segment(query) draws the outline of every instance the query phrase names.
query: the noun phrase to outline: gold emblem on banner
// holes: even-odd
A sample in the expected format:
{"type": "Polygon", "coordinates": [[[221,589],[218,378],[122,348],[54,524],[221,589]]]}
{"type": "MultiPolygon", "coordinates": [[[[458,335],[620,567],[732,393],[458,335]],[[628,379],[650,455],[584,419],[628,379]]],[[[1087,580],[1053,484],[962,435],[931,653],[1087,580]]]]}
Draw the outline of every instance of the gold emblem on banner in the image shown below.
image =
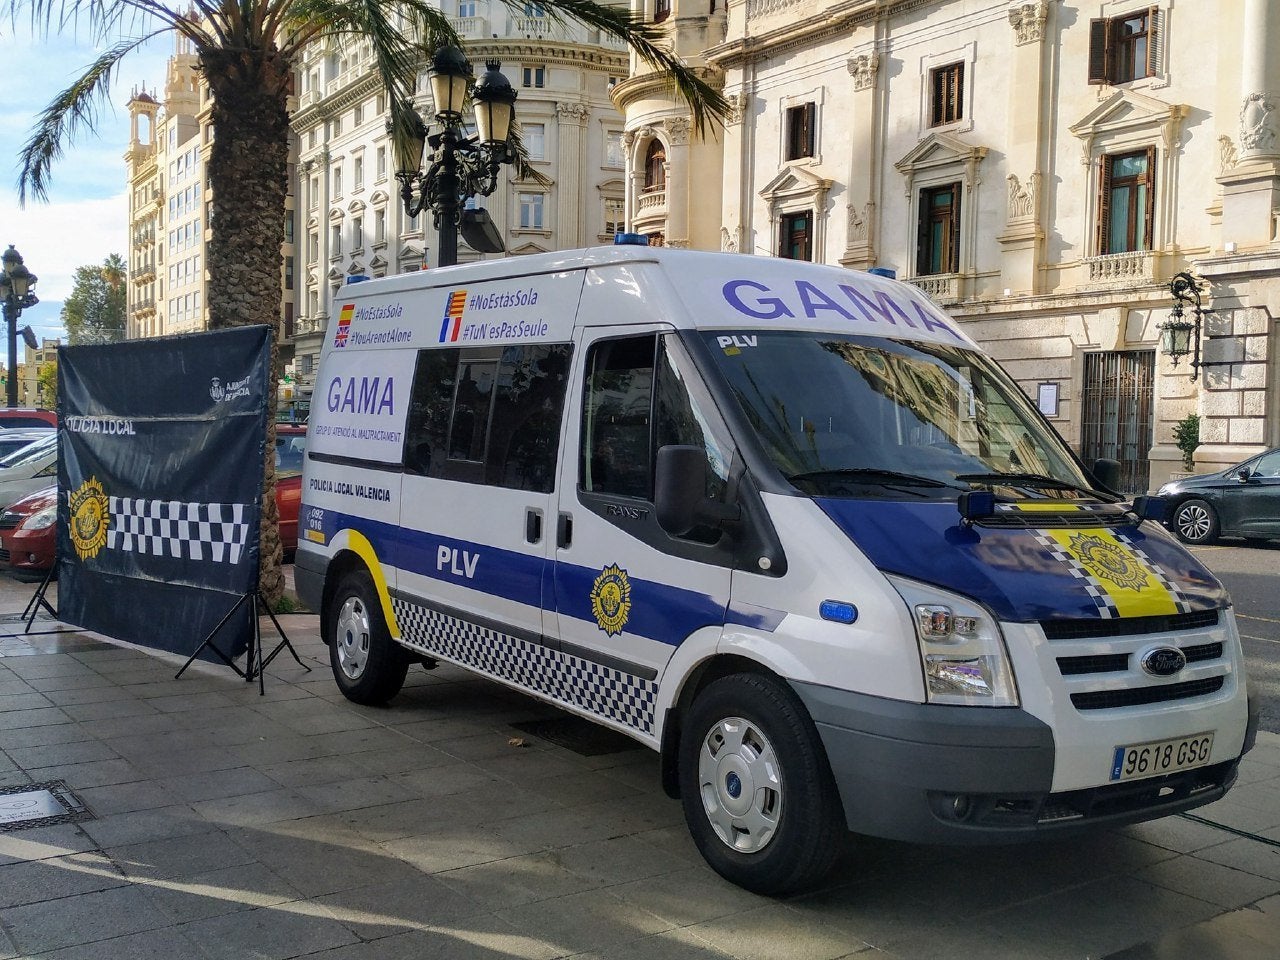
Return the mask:
{"type": "Polygon", "coordinates": [[[109,502],[99,481],[91,477],[69,496],[69,531],[72,542],[81,561],[94,558],[105,544],[110,521],[109,502]]]}
{"type": "Polygon", "coordinates": [[[621,633],[629,617],[631,606],[631,589],[627,572],[615,564],[604,568],[595,580],[590,595],[592,611],[599,627],[611,636],[621,633]]]}
{"type": "Polygon", "coordinates": [[[1085,534],[1071,536],[1067,549],[1088,571],[1098,578],[1125,589],[1140,591],[1150,584],[1150,576],[1136,558],[1118,544],[1104,539],[1100,536],[1085,534]]]}

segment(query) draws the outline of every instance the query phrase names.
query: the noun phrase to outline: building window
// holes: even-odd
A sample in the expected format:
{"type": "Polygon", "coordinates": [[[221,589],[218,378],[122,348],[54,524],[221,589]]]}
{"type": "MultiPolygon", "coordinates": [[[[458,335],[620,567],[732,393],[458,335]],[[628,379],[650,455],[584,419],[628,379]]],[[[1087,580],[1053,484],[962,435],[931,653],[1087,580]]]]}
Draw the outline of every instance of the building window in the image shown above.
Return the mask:
{"type": "Polygon", "coordinates": [[[374,214],[375,218],[374,240],[375,244],[383,244],[386,240],[386,211],[383,209],[377,209],[374,214]]]}
{"type": "Polygon", "coordinates": [[[779,248],[779,256],[788,259],[807,261],[812,261],[812,211],[799,212],[782,215],[779,248]]]}
{"type": "Polygon", "coordinates": [[[653,22],[657,23],[662,22],[669,18],[671,11],[671,0],[655,0],[653,22]]]}
{"type": "Polygon", "coordinates": [[[284,265],[284,285],[286,290],[294,290],[295,265],[293,257],[286,257],[284,265]]]}
{"type": "Polygon", "coordinates": [[[545,85],[545,66],[526,66],[522,68],[522,86],[526,88],[543,88],[545,85]]]}
{"type": "Polygon", "coordinates": [[[363,123],[364,108],[362,103],[354,107],[353,112],[353,126],[358,127],[363,123]]]}
{"type": "Polygon", "coordinates": [[[380,181],[385,179],[387,175],[387,152],[385,146],[379,146],[376,151],[376,178],[380,181]]]}
{"type": "Polygon", "coordinates": [[[918,255],[916,273],[920,276],[959,272],[960,207],[960,183],[923,189],[920,194],[918,255]]]}
{"type": "Polygon", "coordinates": [[[356,216],[353,220],[353,244],[352,246],[353,252],[362,250],[364,246],[363,221],[362,217],[356,216]]]}
{"type": "Polygon", "coordinates": [[[660,140],[655,139],[650,143],[646,153],[644,187],[645,191],[657,191],[665,188],[666,161],[665,148],[660,140]]]}
{"type": "Polygon", "coordinates": [[[457,7],[458,12],[457,14],[459,18],[470,18],[476,16],[476,4],[475,0],[459,0],[457,7]]]}
{"type": "Polygon", "coordinates": [[[341,226],[338,224],[332,224],[330,230],[330,258],[336,258],[342,255],[342,239],[341,226]]]}
{"type": "Polygon", "coordinates": [[[364,184],[364,165],[362,156],[356,156],[353,162],[353,187],[358,190],[363,188],[364,184]]]}
{"type": "Polygon", "coordinates": [[[544,195],[540,193],[520,193],[519,198],[519,223],[521,229],[542,230],[544,226],[543,213],[544,195]]]}
{"type": "Polygon", "coordinates": [[[605,132],[605,166],[619,168],[624,167],[624,158],[623,135],[621,131],[612,130],[605,132]]]}
{"type": "Polygon", "coordinates": [[[331,192],[334,197],[340,197],[342,194],[342,166],[336,165],[332,168],[331,175],[331,192]]]}
{"type": "Polygon", "coordinates": [[[787,108],[785,116],[786,136],[786,160],[793,160],[815,156],[816,103],[810,102],[800,105],[787,108]]]}
{"type": "Polygon", "coordinates": [[[545,160],[545,125],[541,123],[521,123],[521,129],[523,142],[528,158],[532,160],[545,160]]]}
{"type": "Polygon", "coordinates": [[[1095,19],[1091,21],[1088,83],[1093,84],[1120,84],[1155,75],[1157,71],[1157,28],[1160,10],[1155,6],[1108,19],[1095,19]]]}
{"type": "Polygon", "coordinates": [[[1098,226],[1098,252],[1103,255],[1151,249],[1154,208],[1154,187],[1153,178],[1155,154],[1154,146],[1140,151],[1103,157],[1098,226]]]}
{"type": "Polygon", "coordinates": [[[604,235],[615,235],[621,232],[625,232],[625,205],[623,200],[618,198],[605,198],[603,201],[604,235]]]}
{"type": "Polygon", "coordinates": [[[960,62],[931,70],[931,100],[930,123],[934,126],[952,123],[963,118],[964,114],[963,107],[964,63],[960,62]]]}
{"type": "Polygon", "coordinates": [[[318,177],[312,177],[310,181],[309,198],[309,208],[313,210],[317,209],[319,205],[320,195],[320,186],[318,177]]]}

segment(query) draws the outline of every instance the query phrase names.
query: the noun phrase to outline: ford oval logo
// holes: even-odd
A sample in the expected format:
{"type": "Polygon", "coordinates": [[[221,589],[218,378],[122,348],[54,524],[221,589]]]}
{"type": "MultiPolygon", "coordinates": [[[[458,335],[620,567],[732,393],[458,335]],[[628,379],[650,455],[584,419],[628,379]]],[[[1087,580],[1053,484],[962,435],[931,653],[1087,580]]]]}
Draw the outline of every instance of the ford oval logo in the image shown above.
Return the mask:
{"type": "Polygon", "coordinates": [[[1158,677],[1167,677],[1175,675],[1185,667],[1187,662],[1185,654],[1181,650],[1171,647],[1157,647],[1145,653],[1141,658],[1140,663],[1143,670],[1150,675],[1158,677]]]}

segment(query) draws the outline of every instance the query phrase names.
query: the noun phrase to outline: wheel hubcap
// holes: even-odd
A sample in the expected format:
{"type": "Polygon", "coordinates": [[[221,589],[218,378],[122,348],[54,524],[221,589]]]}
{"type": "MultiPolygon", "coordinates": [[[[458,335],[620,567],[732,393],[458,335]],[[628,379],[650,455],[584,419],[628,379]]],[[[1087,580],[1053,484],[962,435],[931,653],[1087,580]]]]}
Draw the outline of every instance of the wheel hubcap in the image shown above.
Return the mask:
{"type": "Polygon", "coordinates": [[[345,676],[351,680],[359,680],[368,662],[370,639],[370,627],[368,611],[360,597],[351,596],[345,600],[337,616],[335,643],[339,666],[345,676]]]}
{"type": "Polygon", "coordinates": [[[724,843],[741,853],[755,853],[764,849],[776,834],[782,806],[782,784],[780,767],[773,747],[757,726],[741,718],[725,718],[714,725],[703,739],[698,766],[700,791],[704,809],[711,827],[724,843]]]}
{"type": "Polygon", "coordinates": [[[1208,514],[1201,506],[1187,506],[1179,514],[1179,528],[1185,538],[1192,540],[1200,539],[1207,535],[1210,525],[1210,520],[1208,514]]]}

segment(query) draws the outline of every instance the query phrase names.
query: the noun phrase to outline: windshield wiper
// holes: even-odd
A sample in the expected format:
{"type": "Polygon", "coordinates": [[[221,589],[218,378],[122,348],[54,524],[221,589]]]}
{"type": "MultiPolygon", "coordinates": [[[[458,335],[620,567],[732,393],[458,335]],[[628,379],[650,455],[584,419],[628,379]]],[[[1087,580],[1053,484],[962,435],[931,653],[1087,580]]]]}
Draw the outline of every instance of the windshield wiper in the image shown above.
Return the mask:
{"type": "Polygon", "coordinates": [[[893,484],[939,488],[951,486],[951,484],[927,477],[878,468],[844,467],[803,472],[787,477],[789,482],[829,479],[851,479],[870,483],[893,484]]]}
{"type": "Polygon", "coordinates": [[[1029,473],[993,473],[958,474],[955,479],[963,482],[986,483],[998,485],[1019,486],[1041,489],[1059,489],[1070,490],[1096,496],[1096,491],[1073,483],[1045,475],[1029,473]]]}

